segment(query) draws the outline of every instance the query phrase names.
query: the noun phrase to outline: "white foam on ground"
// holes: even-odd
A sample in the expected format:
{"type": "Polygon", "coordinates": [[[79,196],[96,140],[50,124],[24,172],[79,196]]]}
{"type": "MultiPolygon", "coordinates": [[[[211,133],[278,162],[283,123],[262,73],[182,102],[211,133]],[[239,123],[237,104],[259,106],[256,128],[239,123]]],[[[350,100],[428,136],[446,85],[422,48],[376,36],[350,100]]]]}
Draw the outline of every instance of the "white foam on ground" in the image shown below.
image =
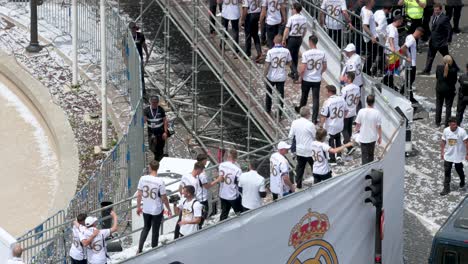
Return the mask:
{"type": "Polygon", "coordinates": [[[7,88],[7,86],[0,82],[0,96],[4,98],[7,102],[7,106],[11,106],[14,107],[24,121],[32,127],[35,142],[41,156],[41,164],[39,169],[46,171],[49,178],[48,184],[50,188],[50,194],[53,198],[57,192],[59,183],[58,182],[59,163],[55,152],[51,148],[50,141],[45,131],[35,116],[26,105],[22,102],[20,98],[7,88]]]}
{"type": "Polygon", "coordinates": [[[404,209],[416,217],[431,234],[432,236],[436,236],[435,235],[440,228],[440,225],[439,225],[430,219],[424,216],[419,214],[413,210],[412,210],[407,207],[404,209]]]}

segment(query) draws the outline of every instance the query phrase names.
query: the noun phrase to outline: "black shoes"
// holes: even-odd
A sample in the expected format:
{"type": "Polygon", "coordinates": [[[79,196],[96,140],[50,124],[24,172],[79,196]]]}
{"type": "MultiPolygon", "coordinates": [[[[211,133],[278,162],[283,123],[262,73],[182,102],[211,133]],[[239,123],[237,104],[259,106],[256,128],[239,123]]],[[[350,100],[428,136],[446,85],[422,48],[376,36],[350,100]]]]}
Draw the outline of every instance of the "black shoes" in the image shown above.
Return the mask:
{"type": "Polygon", "coordinates": [[[422,71],[417,74],[419,75],[423,75],[427,76],[431,74],[430,73],[429,71],[422,71]]]}
{"type": "Polygon", "coordinates": [[[439,193],[441,194],[439,195],[444,196],[450,193],[450,188],[444,188],[442,192],[439,193]]]}

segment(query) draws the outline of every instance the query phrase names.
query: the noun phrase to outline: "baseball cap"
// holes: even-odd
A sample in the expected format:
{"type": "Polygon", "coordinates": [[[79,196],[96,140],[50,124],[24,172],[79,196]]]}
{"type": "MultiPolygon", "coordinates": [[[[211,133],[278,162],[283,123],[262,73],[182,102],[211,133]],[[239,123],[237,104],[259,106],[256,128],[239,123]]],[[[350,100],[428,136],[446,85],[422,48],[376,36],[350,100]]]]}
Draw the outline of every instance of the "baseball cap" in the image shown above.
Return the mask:
{"type": "Polygon", "coordinates": [[[98,221],[99,220],[95,217],[89,216],[85,219],[85,226],[88,227],[92,226],[94,223],[98,221]]]}
{"type": "Polygon", "coordinates": [[[345,48],[344,51],[349,52],[357,51],[356,50],[356,48],[354,44],[352,43],[348,44],[345,48]]]}
{"type": "Polygon", "coordinates": [[[292,146],[283,141],[281,141],[280,143],[279,141],[278,147],[277,145],[278,150],[283,149],[290,149],[291,147],[292,146]]]}

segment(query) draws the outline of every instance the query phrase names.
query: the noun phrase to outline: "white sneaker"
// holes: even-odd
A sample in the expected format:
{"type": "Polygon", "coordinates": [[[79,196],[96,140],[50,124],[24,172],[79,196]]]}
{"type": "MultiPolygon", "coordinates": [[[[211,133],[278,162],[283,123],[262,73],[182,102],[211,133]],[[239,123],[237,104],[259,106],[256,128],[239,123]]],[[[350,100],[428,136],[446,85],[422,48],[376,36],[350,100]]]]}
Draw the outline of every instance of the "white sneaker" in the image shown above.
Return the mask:
{"type": "Polygon", "coordinates": [[[341,156],[339,156],[335,159],[337,160],[337,164],[344,164],[343,160],[341,156]]]}
{"type": "Polygon", "coordinates": [[[352,146],[354,147],[349,148],[351,149],[346,149],[346,155],[352,155],[352,153],[354,153],[356,149],[356,147],[352,146]]]}

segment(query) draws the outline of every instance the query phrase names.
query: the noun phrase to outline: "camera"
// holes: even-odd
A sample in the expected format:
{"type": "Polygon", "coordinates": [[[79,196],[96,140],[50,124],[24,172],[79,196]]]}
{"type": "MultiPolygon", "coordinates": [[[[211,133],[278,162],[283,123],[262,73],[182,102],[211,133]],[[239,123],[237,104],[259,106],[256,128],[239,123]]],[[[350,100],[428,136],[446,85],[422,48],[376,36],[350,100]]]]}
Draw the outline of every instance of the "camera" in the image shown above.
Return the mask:
{"type": "Polygon", "coordinates": [[[179,195],[177,194],[169,196],[169,203],[176,203],[181,199],[179,195]]]}

